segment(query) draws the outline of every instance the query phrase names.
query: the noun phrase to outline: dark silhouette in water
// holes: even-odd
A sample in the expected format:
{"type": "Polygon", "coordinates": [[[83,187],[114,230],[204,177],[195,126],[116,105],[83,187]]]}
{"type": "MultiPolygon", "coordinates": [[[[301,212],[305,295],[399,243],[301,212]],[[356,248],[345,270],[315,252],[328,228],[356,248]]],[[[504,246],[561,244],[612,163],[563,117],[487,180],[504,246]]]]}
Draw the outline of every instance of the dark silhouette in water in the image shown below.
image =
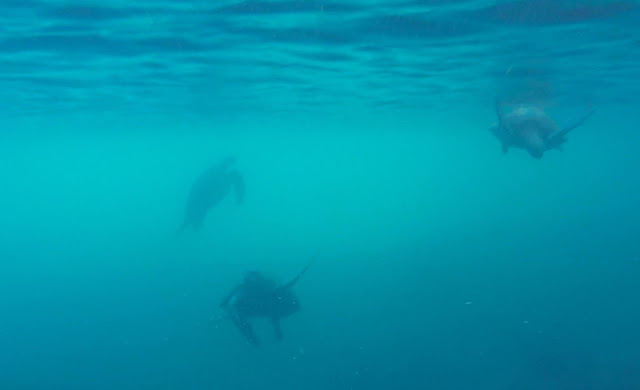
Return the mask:
{"type": "Polygon", "coordinates": [[[495,105],[499,122],[491,127],[490,131],[501,141],[503,153],[507,153],[509,147],[524,149],[534,158],[540,159],[546,151],[554,149],[561,150],[562,145],[567,141],[566,137],[568,133],[579,126],[594,113],[592,109],[563,128],[559,128],[553,120],[541,109],[533,105],[521,105],[507,114],[500,102],[496,101],[495,105]]]}
{"type": "Polygon", "coordinates": [[[223,160],[219,163],[211,167],[200,175],[193,184],[190,191],[185,212],[183,224],[177,232],[181,232],[190,226],[195,230],[199,230],[210,208],[216,205],[225,198],[233,187],[238,205],[242,203],[244,198],[245,188],[244,180],[240,174],[233,166],[235,163],[235,158],[229,157],[223,160]]]}
{"type": "Polygon", "coordinates": [[[272,280],[267,278],[261,273],[257,271],[251,271],[246,274],[243,282],[234,288],[222,301],[220,305],[228,314],[234,324],[248,342],[254,345],[258,345],[259,341],[256,337],[249,322],[249,318],[266,318],[271,320],[276,338],[281,341],[283,335],[280,320],[299,311],[300,305],[298,299],[291,289],[306,271],[310,265],[309,263],[295,278],[283,285],[279,285],[272,280]]]}

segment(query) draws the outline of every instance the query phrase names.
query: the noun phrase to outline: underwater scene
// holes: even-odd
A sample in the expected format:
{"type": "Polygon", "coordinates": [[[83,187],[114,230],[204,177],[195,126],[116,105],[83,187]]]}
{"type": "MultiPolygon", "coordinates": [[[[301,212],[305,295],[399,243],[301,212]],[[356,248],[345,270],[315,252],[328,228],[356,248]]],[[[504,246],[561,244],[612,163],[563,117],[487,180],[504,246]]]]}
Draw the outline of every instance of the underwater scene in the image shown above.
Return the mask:
{"type": "Polygon", "coordinates": [[[640,390],[640,1],[616,0],[1,0],[0,11],[0,390],[91,390],[312,389],[361,390],[394,389],[473,390],[640,390]]]}

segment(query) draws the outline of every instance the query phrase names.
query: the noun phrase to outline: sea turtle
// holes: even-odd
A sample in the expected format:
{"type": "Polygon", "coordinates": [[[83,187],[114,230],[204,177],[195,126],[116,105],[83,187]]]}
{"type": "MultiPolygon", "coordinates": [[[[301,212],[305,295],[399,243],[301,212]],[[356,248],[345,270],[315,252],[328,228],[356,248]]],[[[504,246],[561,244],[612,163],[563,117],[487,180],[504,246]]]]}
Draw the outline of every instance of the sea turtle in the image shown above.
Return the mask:
{"type": "Polygon", "coordinates": [[[501,141],[503,154],[511,147],[527,150],[532,157],[540,159],[546,151],[553,149],[561,150],[562,145],[567,141],[566,137],[568,133],[583,123],[595,111],[591,109],[564,128],[559,128],[553,120],[541,109],[533,105],[524,104],[517,106],[513,111],[506,113],[500,102],[496,101],[496,111],[498,118],[498,123],[493,125],[489,130],[501,141]]]}
{"type": "Polygon", "coordinates": [[[280,341],[283,336],[280,323],[281,319],[292,315],[300,310],[300,304],[292,289],[295,284],[311,265],[307,264],[297,276],[287,283],[280,285],[268,278],[258,271],[251,271],[246,274],[243,281],[238,285],[222,300],[220,307],[224,309],[234,324],[246,340],[251,344],[258,345],[258,341],[248,320],[252,318],[266,318],[271,320],[276,338],[280,341]]]}

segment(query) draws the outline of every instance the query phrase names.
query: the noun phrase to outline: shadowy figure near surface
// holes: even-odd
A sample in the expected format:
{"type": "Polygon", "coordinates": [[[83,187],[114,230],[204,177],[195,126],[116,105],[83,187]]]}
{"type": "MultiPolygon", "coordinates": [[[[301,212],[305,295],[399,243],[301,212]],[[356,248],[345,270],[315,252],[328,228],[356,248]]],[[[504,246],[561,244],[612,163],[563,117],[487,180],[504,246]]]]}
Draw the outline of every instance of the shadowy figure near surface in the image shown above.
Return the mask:
{"type": "Polygon", "coordinates": [[[498,122],[489,129],[501,143],[503,153],[507,153],[509,147],[524,149],[534,158],[540,159],[546,151],[554,149],[561,150],[562,146],[567,140],[566,135],[579,126],[592,115],[595,110],[591,109],[563,128],[559,128],[553,120],[542,110],[536,106],[523,104],[518,106],[510,112],[506,112],[502,104],[496,100],[495,105],[498,122]]]}
{"type": "Polygon", "coordinates": [[[233,157],[228,157],[208,169],[199,176],[192,185],[187,202],[184,218],[182,226],[178,230],[178,234],[187,228],[195,230],[199,230],[209,210],[223,200],[229,193],[233,189],[235,193],[237,203],[240,204],[244,201],[245,187],[244,180],[238,171],[234,168],[235,160],[233,157]]]}
{"type": "Polygon", "coordinates": [[[309,267],[308,264],[298,275],[286,284],[279,285],[274,281],[265,277],[261,272],[255,271],[247,272],[242,282],[233,289],[222,301],[220,305],[227,313],[244,338],[253,345],[259,344],[249,320],[253,318],[263,318],[270,319],[274,330],[276,339],[281,340],[283,336],[280,320],[293,314],[300,310],[300,304],[292,288],[309,267]]]}

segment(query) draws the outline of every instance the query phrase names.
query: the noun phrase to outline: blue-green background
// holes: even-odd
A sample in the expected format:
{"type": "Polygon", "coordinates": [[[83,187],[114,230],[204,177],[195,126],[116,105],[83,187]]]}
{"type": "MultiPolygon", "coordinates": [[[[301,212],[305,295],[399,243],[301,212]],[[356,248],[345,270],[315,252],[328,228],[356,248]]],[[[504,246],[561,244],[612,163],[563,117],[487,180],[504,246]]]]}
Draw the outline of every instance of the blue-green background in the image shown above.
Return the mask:
{"type": "Polygon", "coordinates": [[[555,0],[521,1],[452,0],[446,1],[86,1],[2,0],[0,20],[0,388],[9,390],[54,389],[363,389],[634,390],[640,388],[640,321],[639,166],[640,160],[640,4],[636,1],[555,0]],[[247,346],[228,320],[221,319],[216,305],[247,269],[260,269],[283,281],[293,276],[314,256],[317,260],[295,287],[304,309],[283,322],[285,339],[275,342],[268,321],[255,323],[262,347],[247,346]],[[495,120],[494,97],[538,104],[562,125],[590,106],[597,113],[571,134],[564,151],[550,151],[539,161],[516,149],[503,156],[498,141],[486,130],[495,120]],[[176,236],[191,182],[207,167],[228,155],[235,155],[248,187],[243,206],[228,199],[211,211],[201,231],[176,236]]]}

